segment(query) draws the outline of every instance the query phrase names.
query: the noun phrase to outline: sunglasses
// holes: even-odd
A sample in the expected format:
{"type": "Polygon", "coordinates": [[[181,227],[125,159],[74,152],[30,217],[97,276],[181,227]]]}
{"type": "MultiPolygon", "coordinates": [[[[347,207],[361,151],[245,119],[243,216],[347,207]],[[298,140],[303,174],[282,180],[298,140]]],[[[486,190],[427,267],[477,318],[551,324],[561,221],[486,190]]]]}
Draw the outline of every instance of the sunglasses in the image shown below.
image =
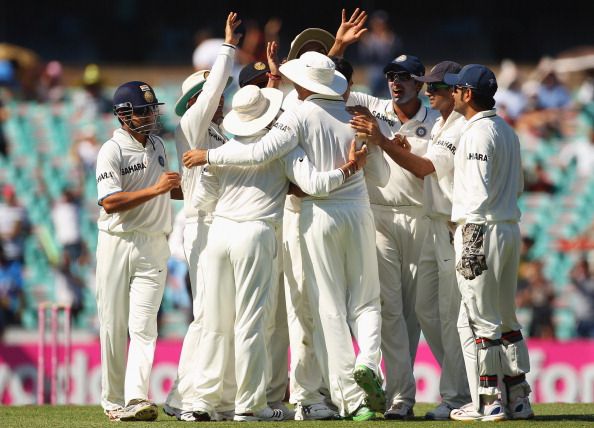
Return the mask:
{"type": "Polygon", "coordinates": [[[441,89],[449,89],[452,87],[451,86],[445,83],[441,82],[431,82],[426,84],[426,90],[429,92],[434,92],[441,89]]]}
{"type": "Polygon", "coordinates": [[[410,73],[403,71],[400,72],[388,71],[385,76],[388,81],[403,82],[408,81],[412,79],[412,75],[410,73]]]}
{"type": "Polygon", "coordinates": [[[475,89],[472,86],[468,85],[455,85],[454,87],[455,91],[462,91],[468,89],[475,89]]]}

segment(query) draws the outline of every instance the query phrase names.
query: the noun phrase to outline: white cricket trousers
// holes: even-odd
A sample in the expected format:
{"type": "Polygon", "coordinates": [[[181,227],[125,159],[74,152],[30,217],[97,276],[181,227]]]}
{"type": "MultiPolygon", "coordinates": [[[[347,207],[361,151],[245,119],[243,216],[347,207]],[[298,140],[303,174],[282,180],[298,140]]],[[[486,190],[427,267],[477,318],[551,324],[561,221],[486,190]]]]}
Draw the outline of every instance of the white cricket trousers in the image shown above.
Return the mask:
{"type": "Polygon", "coordinates": [[[455,255],[453,243],[453,233],[454,229],[450,230],[447,217],[429,219],[428,230],[423,243],[419,260],[418,269],[416,305],[416,313],[423,333],[426,340],[441,368],[440,386],[439,390],[443,401],[454,408],[458,408],[470,401],[470,395],[457,325],[460,308],[460,294],[457,283],[455,265],[455,255]]]}
{"type": "Polygon", "coordinates": [[[266,318],[265,307],[270,294],[275,292],[279,282],[273,276],[273,266],[277,243],[274,225],[263,221],[252,221],[238,222],[216,216],[209,232],[206,254],[206,280],[203,305],[203,321],[196,378],[197,400],[192,409],[206,411],[212,414],[221,403],[225,376],[230,364],[234,365],[237,387],[235,399],[235,413],[257,412],[267,406],[266,387],[266,369],[268,361],[265,339],[266,318]]]}
{"type": "Polygon", "coordinates": [[[106,410],[112,410],[124,405],[133,399],[148,399],[149,378],[153,362],[157,336],[157,314],[162,299],[167,272],[167,263],[170,253],[165,234],[152,235],[136,232],[115,234],[99,231],[98,237],[96,279],[96,294],[100,332],[102,386],[101,405],[106,410]],[[127,353],[128,333],[130,337],[129,349],[127,353]]]}
{"type": "Polygon", "coordinates": [[[319,391],[324,383],[322,379],[327,378],[327,373],[323,376],[319,360],[325,361],[325,347],[320,335],[317,335],[320,343],[314,348],[314,333],[312,312],[306,288],[304,284],[301,251],[301,238],[299,230],[300,213],[289,209],[285,208],[283,218],[283,246],[282,250],[284,281],[291,353],[290,380],[290,403],[295,404],[300,403],[304,406],[323,402],[324,398],[319,391]],[[316,349],[322,350],[320,358],[316,358],[316,349]]]}
{"type": "MultiPolygon", "coordinates": [[[[322,334],[326,346],[330,393],[333,401],[343,416],[349,415],[358,409],[365,399],[365,393],[355,382],[352,373],[356,365],[362,364],[379,374],[381,330],[380,293],[375,250],[373,217],[367,201],[303,200],[300,218],[300,229],[303,235],[302,253],[305,279],[311,307],[315,308],[314,325],[322,334]],[[356,357],[352,341],[351,330],[357,341],[360,351],[356,357]]],[[[321,355],[321,350],[316,350],[316,355],[321,355]]]]}
{"type": "MultiPolygon", "coordinates": [[[[475,343],[475,339],[483,338],[491,340],[502,340],[502,334],[520,331],[521,327],[517,320],[515,310],[515,297],[517,284],[520,249],[520,231],[517,223],[500,222],[485,225],[484,250],[488,269],[473,280],[468,280],[457,273],[458,283],[462,300],[458,325],[472,400],[478,410],[480,404],[479,395],[495,395],[501,392],[497,384],[504,377],[517,377],[528,373],[530,368],[527,349],[524,339],[512,343],[503,339],[503,344],[479,349],[475,343]],[[490,382],[489,377],[496,377],[494,381],[490,382]]],[[[462,237],[462,227],[458,226],[455,236],[456,264],[460,258],[463,246],[462,237]]],[[[529,387],[525,381],[519,386],[529,392],[529,387]]]]}
{"type": "Polygon", "coordinates": [[[422,208],[417,206],[395,207],[372,205],[376,230],[376,242],[382,305],[382,351],[385,369],[387,408],[394,403],[403,402],[411,406],[415,404],[416,386],[413,370],[413,366],[420,337],[420,327],[415,313],[417,270],[421,249],[427,229],[427,219],[423,217],[422,208]]]}
{"type": "Polygon", "coordinates": [[[183,242],[184,252],[188,265],[192,296],[192,302],[193,320],[189,326],[182,345],[176,379],[165,402],[172,407],[190,411],[197,397],[194,385],[196,368],[198,359],[199,341],[201,333],[202,311],[202,306],[204,287],[204,274],[202,265],[205,261],[203,256],[206,246],[209,228],[212,221],[211,217],[200,216],[187,219],[184,230],[183,242]]]}

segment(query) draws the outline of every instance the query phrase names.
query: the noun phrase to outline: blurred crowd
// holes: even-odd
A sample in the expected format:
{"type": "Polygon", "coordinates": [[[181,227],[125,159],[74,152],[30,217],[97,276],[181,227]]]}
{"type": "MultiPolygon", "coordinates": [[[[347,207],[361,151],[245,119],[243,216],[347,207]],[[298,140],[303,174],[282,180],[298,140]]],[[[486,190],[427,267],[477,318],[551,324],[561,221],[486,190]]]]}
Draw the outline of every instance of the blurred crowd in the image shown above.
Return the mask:
{"type": "MultiPolygon", "coordinates": [[[[85,221],[93,225],[98,211],[94,185],[95,163],[99,147],[110,133],[100,133],[98,123],[116,125],[112,117],[111,88],[122,82],[107,82],[97,64],[87,64],[75,85],[65,85],[63,64],[56,60],[44,61],[37,54],[21,47],[4,43],[0,47],[0,239],[0,339],[7,325],[33,327],[24,321],[27,310],[34,312],[39,301],[49,299],[71,304],[78,327],[95,327],[87,318],[94,315],[93,296],[94,245],[85,228],[85,221]],[[31,106],[44,106],[51,117],[63,114],[68,105],[67,153],[62,165],[68,167],[68,179],[57,194],[49,196],[47,176],[39,175],[27,198],[21,195],[8,166],[18,173],[23,154],[19,152],[19,134],[11,129],[31,119],[28,112],[31,106]],[[39,194],[50,200],[42,213],[50,227],[42,228],[32,217],[31,195],[39,194]],[[34,276],[30,264],[39,262],[38,257],[46,258],[50,276],[43,292],[38,290],[40,278],[34,276]],[[27,252],[27,246],[41,250],[27,252]]],[[[518,65],[508,58],[495,67],[499,88],[496,97],[498,113],[516,128],[523,146],[526,194],[542,194],[544,198],[557,198],[570,187],[558,180],[571,168],[573,180],[592,187],[591,173],[594,169],[594,47],[571,57],[543,58],[536,66],[518,65]]],[[[559,337],[559,312],[570,313],[573,324],[570,337],[594,337],[594,229],[591,217],[585,228],[562,242],[554,239],[547,244],[546,253],[571,254],[568,275],[560,279],[547,270],[548,259],[533,249],[541,236],[550,232],[538,227],[526,231],[517,294],[517,306],[522,311],[527,336],[543,338],[559,337]]],[[[403,42],[392,27],[387,13],[378,10],[370,16],[367,33],[351,54],[356,68],[354,78],[356,86],[374,95],[388,97],[382,67],[403,51],[403,42]]],[[[169,278],[163,306],[164,318],[172,312],[186,314],[182,326],[191,316],[191,301],[187,289],[187,271],[181,249],[179,227],[170,236],[172,255],[169,265],[169,278]]],[[[236,72],[247,63],[266,60],[266,41],[281,41],[282,20],[272,17],[261,27],[256,21],[247,20],[236,72]]],[[[196,70],[210,68],[223,40],[215,35],[202,31],[197,33],[192,62],[196,70]]],[[[169,139],[176,119],[171,111],[164,111],[164,137],[169,139]]],[[[168,92],[175,98],[179,93],[179,87],[157,88],[157,93],[168,92]]],[[[40,152],[53,150],[45,143],[38,146],[40,152]]],[[[290,48],[281,44],[281,54],[290,48]]],[[[37,171],[25,170],[33,176],[37,171]]]]}

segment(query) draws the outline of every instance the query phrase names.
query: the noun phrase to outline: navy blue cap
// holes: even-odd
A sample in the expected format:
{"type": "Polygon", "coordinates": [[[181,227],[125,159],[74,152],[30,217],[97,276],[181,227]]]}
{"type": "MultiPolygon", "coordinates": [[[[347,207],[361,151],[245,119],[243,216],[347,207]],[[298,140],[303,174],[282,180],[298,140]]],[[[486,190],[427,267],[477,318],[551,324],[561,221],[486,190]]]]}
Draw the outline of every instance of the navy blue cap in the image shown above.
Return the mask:
{"type": "Polygon", "coordinates": [[[459,73],[462,67],[461,65],[455,62],[451,61],[442,61],[434,66],[427,75],[423,76],[413,76],[415,80],[428,83],[443,82],[444,76],[447,73],[459,73]]]}
{"type": "Polygon", "coordinates": [[[266,73],[270,72],[268,65],[262,62],[258,61],[259,62],[253,62],[243,67],[239,74],[238,79],[239,86],[242,87],[252,83],[251,82],[255,79],[266,74],[266,73]]]}
{"type": "Polygon", "coordinates": [[[143,107],[155,105],[161,105],[164,103],[159,103],[154,91],[152,87],[145,82],[137,81],[132,81],[123,84],[118,87],[114,94],[113,101],[113,105],[116,110],[123,107],[141,108],[143,107]]]}
{"type": "Polygon", "coordinates": [[[479,64],[471,64],[464,66],[458,74],[446,73],[444,77],[444,81],[447,85],[468,87],[482,95],[492,97],[494,96],[498,88],[495,75],[489,68],[479,64]]]}
{"type": "Polygon", "coordinates": [[[390,71],[405,71],[413,75],[418,76],[423,76],[425,73],[425,67],[418,57],[411,55],[400,55],[384,67],[383,72],[386,73],[390,71]]]}

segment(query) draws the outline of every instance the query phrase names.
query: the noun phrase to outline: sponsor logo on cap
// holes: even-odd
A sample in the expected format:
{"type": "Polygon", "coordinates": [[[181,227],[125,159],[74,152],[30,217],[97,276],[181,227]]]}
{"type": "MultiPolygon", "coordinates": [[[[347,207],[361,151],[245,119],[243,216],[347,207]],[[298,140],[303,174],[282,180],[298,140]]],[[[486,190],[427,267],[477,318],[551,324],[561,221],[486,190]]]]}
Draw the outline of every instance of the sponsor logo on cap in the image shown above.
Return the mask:
{"type": "Polygon", "coordinates": [[[147,103],[151,103],[154,102],[154,96],[152,92],[152,91],[148,90],[150,91],[144,92],[144,98],[147,103]]]}
{"type": "Polygon", "coordinates": [[[402,62],[406,61],[407,57],[406,55],[401,55],[395,59],[395,62],[402,62]]]}
{"type": "Polygon", "coordinates": [[[266,67],[266,65],[262,62],[256,62],[254,65],[254,69],[260,71],[265,69],[266,67]]]}

